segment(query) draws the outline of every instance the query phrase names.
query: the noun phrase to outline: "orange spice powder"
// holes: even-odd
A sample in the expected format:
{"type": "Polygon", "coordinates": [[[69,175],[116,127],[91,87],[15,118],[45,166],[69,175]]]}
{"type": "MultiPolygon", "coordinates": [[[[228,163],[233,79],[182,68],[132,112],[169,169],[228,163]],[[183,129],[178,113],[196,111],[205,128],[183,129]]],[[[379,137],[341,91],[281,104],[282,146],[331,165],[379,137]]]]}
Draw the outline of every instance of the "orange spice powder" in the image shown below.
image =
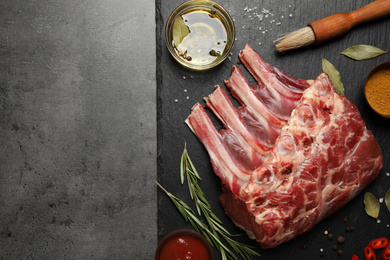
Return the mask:
{"type": "Polygon", "coordinates": [[[390,117],[390,68],[385,68],[378,71],[371,76],[368,80],[365,88],[365,92],[367,100],[371,107],[380,114],[387,117],[390,117]]]}

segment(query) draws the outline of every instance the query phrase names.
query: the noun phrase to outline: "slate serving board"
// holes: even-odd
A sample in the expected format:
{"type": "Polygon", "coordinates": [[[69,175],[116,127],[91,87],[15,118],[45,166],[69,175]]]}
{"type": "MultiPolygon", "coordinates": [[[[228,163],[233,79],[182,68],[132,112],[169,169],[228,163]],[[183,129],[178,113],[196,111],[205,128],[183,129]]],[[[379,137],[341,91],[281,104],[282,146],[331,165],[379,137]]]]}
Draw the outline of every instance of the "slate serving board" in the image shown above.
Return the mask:
{"type": "MultiPolygon", "coordinates": [[[[364,213],[363,194],[368,190],[378,198],[383,198],[390,185],[390,177],[386,175],[390,170],[390,120],[376,115],[365,101],[363,88],[365,79],[372,68],[381,63],[390,60],[390,54],[364,61],[356,61],[339,54],[351,45],[368,44],[386,50],[390,49],[390,19],[382,19],[372,23],[354,28],[350,33],[340,38],[319,46],[313,46],[281,54],[276,52],[273,41],[281,35],[303,27],[308,23],[338,12],[350,12],[371,2],[367,0],[326,1],[292,0],[239,1],[223,0],[217,2],[227,9],[234,19],[237,33],[237,38],[231,57],[216,68],[203,72],[196,72],[183,68],[171,57],[165,45],[164,30],[165,23],[169,15],[182,1],[178,0],[156,0],[157,39],[158,134],[158,181],[166,189],[192,206],[194,205],[190,199],[187,186],[180,186],[179,169],[180,158],[185,142],[191,158],[202,178],[200,184],[215,213],[223,221],[226,228],[233,233],[242,233],[225,214],[218,201],[221,190],[220,182],[213,172],[207,152],[184,122],[196,102],[204,103],[203,98],[211,93],[216,84],[225,87],[223,81],[230,76],[232,66],[237,64],[239,51],[248,43],[268,63],[295,77],[305,79],[313,79],[322,72],[321,63],[322,58],[326,58],[339,70],[345,89],[345,96],[356,104],[367,126],[377,139],[385,157],[385,165],[378,178],[363,192],[343,208],[308,232],[274,249],[263,250],[257,243],[244,236],[237,240],[255,246],[263,259],[349,259],[354,252],[362,260],[364,246],[372,239],[384,236],[390,237],[390,215],[383,202],[378,222],[364,213]],[[345,236],[345,242],[338,246],[343,252],[340,257],[332,248],[338,236],[345,236]],[[323,233],[330,227],[335,239],[329,240],[323,233]],[[351,225],[356,228],[353,232],[345,232],[345,227],[351,225]]],[[[172,231],[183,228],[192,228],[181,216],[167,196],[159,189],[158,196],[158,240],[172,231]]],[[[248,80],[254,84],[253,79],[244,68],[248,80]]],[[[221,127],[220,123],[213,117],[216,127],[221,127]]],[[[219,253],[214,249],[216,259],[220,259],[219,253]]]]}

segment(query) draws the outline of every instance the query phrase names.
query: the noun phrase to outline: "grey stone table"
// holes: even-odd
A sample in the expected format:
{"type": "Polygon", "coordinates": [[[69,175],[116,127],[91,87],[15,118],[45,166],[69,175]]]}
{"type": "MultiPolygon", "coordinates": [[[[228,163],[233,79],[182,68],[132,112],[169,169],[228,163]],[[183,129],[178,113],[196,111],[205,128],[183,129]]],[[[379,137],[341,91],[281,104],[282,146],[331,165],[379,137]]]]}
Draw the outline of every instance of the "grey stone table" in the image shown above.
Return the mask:
{"type": "Polygon", "coordinates": [[[110,1],[92,0],[79,1],[39,0],[5,0],[0,2],[0,211],[0,259],[152,259],[157,241],[156,172],[156,140],[155,1],[117,0],[110,1]]]}

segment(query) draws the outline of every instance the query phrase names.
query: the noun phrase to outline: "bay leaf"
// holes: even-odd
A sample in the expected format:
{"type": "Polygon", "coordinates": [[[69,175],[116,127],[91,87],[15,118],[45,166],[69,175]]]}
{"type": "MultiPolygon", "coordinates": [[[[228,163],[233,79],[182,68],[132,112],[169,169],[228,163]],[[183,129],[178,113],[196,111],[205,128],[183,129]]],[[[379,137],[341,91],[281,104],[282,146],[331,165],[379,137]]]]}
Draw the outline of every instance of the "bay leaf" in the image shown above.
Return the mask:
{"type": "Polygon", "coordinates": [[[386,193],[385,198],[385,203],[389,212],[390,212],[390,187],[389,189],[386,193]]]}
{"type": "Polygon", "coordinates": [[[374,58],[383,54],[385,54],[389,52],[390,51],[385,51],[379,48],[369,45],[356,45],[348,48],[342,52],[340,53],[346,56],[355,60],[365,60],[374,58]]]}
{"type": "Polygon", "coordinates": [[[376,219],[378,218],[380,209],[380,204],[379,202],[372,193],[368,192],[367,191],[364,195],[364,198],[365,210],[368,215],[376,219]]]}
{"type": "Polygon", "coordinates": [[[183,40],[189,33],[190,32],[188,27],[185,23],[182,17],[183,16],[178,16],[175,20],[173,25],[172,32],[172,36],[174,44],[177,47],[181,44],[183,40]]]}
{"type": "Polygon", "coordinates": [[[336,93],[338,93],[340,95],[344,95],[344,87],[342,81],[341,83],[341,78],[340,74],[333,64],[332,64],[327,60],[324,57],[322,60],[322,68],[323,72],[327,73],[333,83],[336,93]]]}

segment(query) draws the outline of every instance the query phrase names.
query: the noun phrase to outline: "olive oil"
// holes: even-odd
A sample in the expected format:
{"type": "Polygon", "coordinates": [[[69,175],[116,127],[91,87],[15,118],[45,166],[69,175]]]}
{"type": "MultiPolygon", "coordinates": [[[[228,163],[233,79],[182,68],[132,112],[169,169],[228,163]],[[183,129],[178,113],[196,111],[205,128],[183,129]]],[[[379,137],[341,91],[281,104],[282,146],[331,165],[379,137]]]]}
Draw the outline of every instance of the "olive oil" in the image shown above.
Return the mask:
{"type": "Polygon", "coordinates": [[[212,11],[210,12],[202,10],[195,10],[181,15],[182,19],[189,30],[189,33],[184,37],[180,43],[174,43],[175,49],[180,56],[193,64],[201,65],[210,63],[223,53],[227,42],[227,32],[225,27],[216,13],[212,11]]]}
{"type": "Polygon", "coordinates": [[[167,48],[174,59],[180,64],[187,68],[200,71],[212,68],[220,64],[229,57],[234,45],[235,39],[235,28],[233,19],[227,11],[219,4],[211,0],[189,0],[176,7],[169,16],[165,25],[165,40],[167,48]]]}

